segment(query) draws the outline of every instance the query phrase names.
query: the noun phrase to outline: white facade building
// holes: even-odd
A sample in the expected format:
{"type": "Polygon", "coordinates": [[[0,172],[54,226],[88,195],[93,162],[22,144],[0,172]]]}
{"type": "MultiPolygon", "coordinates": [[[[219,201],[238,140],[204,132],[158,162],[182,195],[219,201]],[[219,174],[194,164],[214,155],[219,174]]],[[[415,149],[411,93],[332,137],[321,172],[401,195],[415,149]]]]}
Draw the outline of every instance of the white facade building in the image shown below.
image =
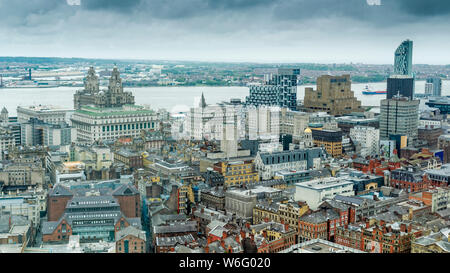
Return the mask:
{"type": "Polygon", "coordinates": [[[72,119],[73,127],[77,129],[77,142],[82,143],[92,143],[97,140],[114,140],[120,137],[128,136],[137,137],[140,135],[141,130],[150,129],[158,130],[159,124],[156,113],[150,109],[146,109],[142,106],[130,105],[125,105],[121,107],[107,108],[100,108],[92,106],[83,106],[73,114],[72,119]]]}
{"type": "Polygon", "coordinates": [[[31,106],[25,107],[17,106],[17,117],[19,123],[24,123],[28,122],[30,118],[36,118],[46,123],[53,124],[58,124],[66,122],[70,125],[70,117],[73,113],[74,110],[70,109],[64,109],[59,107],[53,106],[46,106],[41,105],[37,106],[31,106]]]}
{"type": "Polygon", "coordinates": [[[363,126],[356,126],[350,129],[350,137],[355,144],[359,144],[362,150],[358,151],[360,156],[365,157],[369,155],[377,155],[379,151],[379,130],[373,127],[363,126]]]}
{"type": "Polygon", "coordinates": [[[225,138],[234,138],[234,134],[232,132],[231,127],[236,127],[238,133],[237,136],[239,140],[245,138],[245,108],[239,103],[225,102],[214,105],[207,105],[203,93],[198,107],[194,107],[190,109],[187,114],[184,123],[185,134],[186,138],[198,140],[204,139],[213,140],[221,140],[225,138]],[[228,132],[229,136],[224,136],[224,132],[228,132]],[[227,125],[227,129],[223,127],[227,125]]]}
{"type": "Polygon", "coordinates": [[[353,183],[348,181],[343,177],[335,178],[337,177],[329,177],[327,178],[322,178],[314,180],[307,182],[295,183],[296,189],[294,197],[295,201],[303,201],[307,203],[311,210],[316,210],[322,202],[326,199],[333,199],[337,195],[350,196],[354,196],[353,183]]]}

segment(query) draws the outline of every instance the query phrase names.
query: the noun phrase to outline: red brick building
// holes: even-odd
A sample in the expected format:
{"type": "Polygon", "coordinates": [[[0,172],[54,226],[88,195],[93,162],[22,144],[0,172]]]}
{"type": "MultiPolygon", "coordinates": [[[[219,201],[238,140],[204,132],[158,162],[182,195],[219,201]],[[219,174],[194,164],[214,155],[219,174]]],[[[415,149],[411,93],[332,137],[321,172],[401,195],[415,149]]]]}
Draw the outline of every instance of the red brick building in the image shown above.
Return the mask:
{"type": "Polygon", "coordinates": [[[140,230],[135,228],[131,226],[125,228],[116,232],[116,253],[147,253],[147,243],[145,231],[140,230]]]}
{"type": "Polygon", "coordinates": [[[410,253],[411,249],[411,243],[413,236],[420,236],[421,231],[414,231],[411,224],[401,223],[386,224],[382,220],[379,225],[372,225],[371,227],[368,220],[365,225],[355,226],[342,226],[337,229],[336,234],[335,243],[354,248],[367,252],[374,253],[410,253]]]}
{"type": "Polygon", "coordinates": [[[426,189],[428,185],[426,181],[423,178],[423,172],[419,168],[415,167],[410,167],[406,168],[397,169],[391,172],[390,185],[395,188],[399,189],[403,189],[408,192],[417,192],[426,189]]]}
{"type": "Polygon", "coordinates": [[[319,206],[319,210],[303,216],[299,219],[299,241],[301,242],[312,239],[322,239],[332,241],[334,241],[335,232],[337,228],[355,222],[356,212],[354,208],[343,203],[332,200],[327,200],[319,206]]]}

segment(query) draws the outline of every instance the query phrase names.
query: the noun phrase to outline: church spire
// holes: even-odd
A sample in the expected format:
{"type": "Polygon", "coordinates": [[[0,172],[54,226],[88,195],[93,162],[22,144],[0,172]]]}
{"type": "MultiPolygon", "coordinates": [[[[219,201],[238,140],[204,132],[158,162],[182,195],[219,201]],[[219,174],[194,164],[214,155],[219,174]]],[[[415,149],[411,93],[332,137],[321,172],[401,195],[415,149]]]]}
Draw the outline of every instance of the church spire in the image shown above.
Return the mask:
{"type": "Polygon", "coordinates": [[[201,100],[199,105],[201,108],[205,108],[207,106],[205,98],[203,92],[202,93],[201,100]]]}

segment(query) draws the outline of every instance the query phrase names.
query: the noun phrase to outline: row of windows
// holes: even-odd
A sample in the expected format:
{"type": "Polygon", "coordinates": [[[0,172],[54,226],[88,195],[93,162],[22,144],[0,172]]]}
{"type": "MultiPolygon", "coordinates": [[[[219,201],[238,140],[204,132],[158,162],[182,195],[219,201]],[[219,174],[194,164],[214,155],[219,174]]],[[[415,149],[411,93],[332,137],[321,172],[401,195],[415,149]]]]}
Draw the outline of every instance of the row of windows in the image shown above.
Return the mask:
{"type": "Polygon", "coordinates": [[[110,125],[102,126],[102,131],[105,132],[113,131],[126,130],[145,129],[150,128],[154,128],[155,125],[153,121],[152,123],[144,123],[130,124],[110,125]]]}

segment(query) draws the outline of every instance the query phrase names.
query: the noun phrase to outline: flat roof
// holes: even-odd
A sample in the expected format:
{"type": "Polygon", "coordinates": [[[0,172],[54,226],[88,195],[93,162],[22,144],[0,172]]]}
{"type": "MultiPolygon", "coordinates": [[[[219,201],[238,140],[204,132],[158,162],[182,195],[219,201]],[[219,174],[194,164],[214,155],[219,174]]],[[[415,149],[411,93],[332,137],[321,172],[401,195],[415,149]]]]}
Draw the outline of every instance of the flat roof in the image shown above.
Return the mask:
{"type": "Polygon", "coordinates": [[[296,186],[306,188],[315,189],[319,190],[333,187],[347,185],[352,185],[353,187],[353,182],[347,181],[344,176],[339,178],[333,177],[329,177],[325,178],[321,178],[306,182],[303,182],[295,183],[296,186]]]}

